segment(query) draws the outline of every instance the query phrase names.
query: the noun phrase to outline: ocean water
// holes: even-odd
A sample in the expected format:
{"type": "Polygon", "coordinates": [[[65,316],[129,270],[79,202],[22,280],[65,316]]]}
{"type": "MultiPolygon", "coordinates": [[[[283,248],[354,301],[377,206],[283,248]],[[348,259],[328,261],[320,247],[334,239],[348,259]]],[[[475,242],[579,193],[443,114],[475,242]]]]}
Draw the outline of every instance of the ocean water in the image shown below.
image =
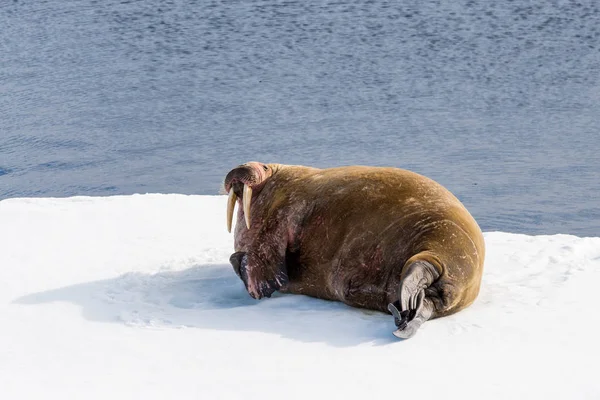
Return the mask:
{"type": "Polygon", "coordinates": [[[496,230],[534,234],[566,233],[600,237],[600,2],[590,1],[394,1],[72,0],[0,1],[0,198],[35,196],[109,195],[154,192],[217,195],[223,177],[233,166],[251,160],[300,164],[324,167],[355,164],[398,166],[424,174],[445,185],[461,199],[485,231],[496,230]]]}

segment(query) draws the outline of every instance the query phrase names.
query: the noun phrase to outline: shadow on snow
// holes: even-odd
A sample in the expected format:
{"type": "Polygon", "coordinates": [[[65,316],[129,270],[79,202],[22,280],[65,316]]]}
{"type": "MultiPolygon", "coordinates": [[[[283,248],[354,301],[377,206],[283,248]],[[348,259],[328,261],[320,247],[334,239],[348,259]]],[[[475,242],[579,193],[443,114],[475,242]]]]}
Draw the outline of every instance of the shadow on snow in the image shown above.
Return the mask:
{"type": "Polygon", "coordinates": [[[241,282],[228,265],[199,265],[185,270],[164,272],[154,274],[128,273],[116,278],[79,284],[23,296],[15,300],[15,304],[39,304],[55,302],[69,302],[81,306],[84,318],[93,321],[120,323],[124,325],[165,329],[186,327],[232,331],[246,331],[265,332],[304,342],[323,342],[340,348],[369,342],[376,345],[398,342],[392,335],[394,326],[392,317],[379,312],[352,308],[341,303],[316,299],[305,296],[275,293],[272,298],[258,301],[250,298],[241,282]]]}

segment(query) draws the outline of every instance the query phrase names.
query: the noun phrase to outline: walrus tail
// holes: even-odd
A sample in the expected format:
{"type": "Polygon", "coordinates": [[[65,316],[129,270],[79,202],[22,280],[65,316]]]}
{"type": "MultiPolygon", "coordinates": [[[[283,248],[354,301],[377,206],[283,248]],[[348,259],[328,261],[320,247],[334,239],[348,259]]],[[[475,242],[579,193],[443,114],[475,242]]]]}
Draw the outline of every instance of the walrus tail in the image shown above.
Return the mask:
{"type": "Polygon", "coordinates": [[[409,264],[403,269],[401,281],[398,291],[398,296],[399,300],[388,305],[388,309],[395,318],[395,323],[398,329],[393,334],[397,337],[405,339],[412,337],[423,323],[432,317],[434,306],[432,301],[425,296],[426,289],[430,286],[439,278],[440,274],[438,270],[430,262],[421,260],[411,261],[409,259],[409,264]]]}

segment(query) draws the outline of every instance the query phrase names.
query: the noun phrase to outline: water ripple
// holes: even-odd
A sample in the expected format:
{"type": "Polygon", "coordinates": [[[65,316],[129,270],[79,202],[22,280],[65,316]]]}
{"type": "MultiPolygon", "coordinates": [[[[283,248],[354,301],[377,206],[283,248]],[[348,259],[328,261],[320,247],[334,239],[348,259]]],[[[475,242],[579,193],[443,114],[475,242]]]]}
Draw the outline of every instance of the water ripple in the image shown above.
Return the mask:
{"type": "Polygon", "coordinates": [[[442,182],[463,200],[484,228],[529,233],[569,233],[598,236],[600,214],[593,194],[600,192],[600,134],[600,5],[590,2],[440,1],[318,1],[248,2],[172,0],[124,1],[117,0],[65,2],[50,0],[43,2],[4,2],[0,12],[2,68],[0,72],[0,198],[26,196],[110,195],[152,191],[215,194],[228,168],[250,159],[327,167],[352,164],[388,165],[413,169],[442,182]]]}

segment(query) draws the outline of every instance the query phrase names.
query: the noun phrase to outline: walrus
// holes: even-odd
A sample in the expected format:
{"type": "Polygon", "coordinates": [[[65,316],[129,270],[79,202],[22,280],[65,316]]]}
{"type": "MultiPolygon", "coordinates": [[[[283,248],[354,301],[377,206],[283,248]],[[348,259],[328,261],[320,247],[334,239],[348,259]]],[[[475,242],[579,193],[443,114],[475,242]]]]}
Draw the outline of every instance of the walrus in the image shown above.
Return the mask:
{"type": "Polygon", "coordinates": [[[322,299],[341,301],[351,306],[387,312],[393,315],[396,327],[393,335],[405,339],[411,337],[425,321],[455,313],[470,305],[479,293],[485,254],[484,239],[478,224],[460,201],[444,187],[429,178],[407,170],[388,167],[353,166],[323,169],[302,166],[248,162],[231,170],[224,179],[224,191],[228,193],[227,216],[227,229],[231,232],[235,204],[239,203],[234,238],[234,251],[229,260],[251,297],[258,299],[271,296],[275,291],[307,295],[322,299]]]}

